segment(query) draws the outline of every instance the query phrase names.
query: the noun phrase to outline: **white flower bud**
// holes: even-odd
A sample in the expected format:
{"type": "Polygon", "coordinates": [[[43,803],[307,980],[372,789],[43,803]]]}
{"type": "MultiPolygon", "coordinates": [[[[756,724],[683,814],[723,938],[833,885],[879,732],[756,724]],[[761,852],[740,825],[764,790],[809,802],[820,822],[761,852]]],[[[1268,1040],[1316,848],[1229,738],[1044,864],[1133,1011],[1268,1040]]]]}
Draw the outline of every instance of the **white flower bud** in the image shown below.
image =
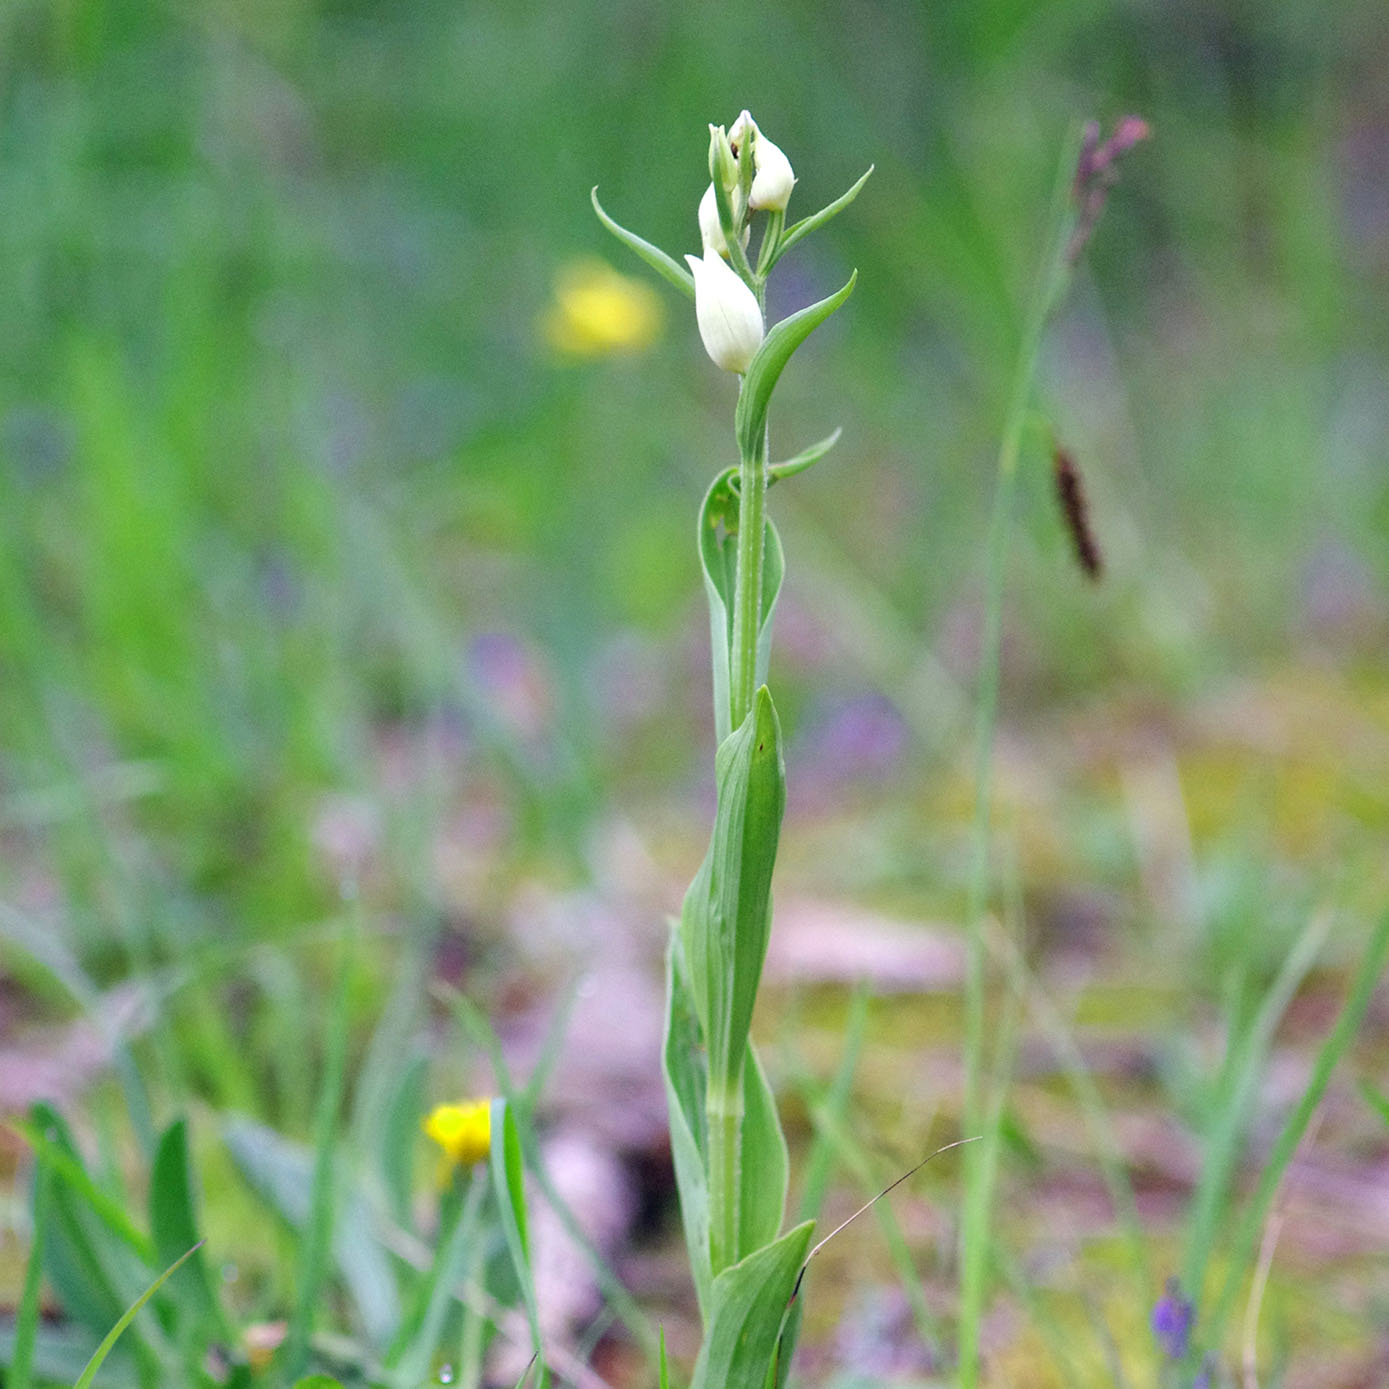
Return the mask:
{"type": "Polygon", "coordinates": [[[738,184],[738,171],[737,162],[727,134],[723,127],[710,124],[710,170],[711,178],[717,177],[722,183],[726,191],[731,193],[738,184]]]}
{"type": "Polygon", "coordinates": [[[706,253],[711,250],[721,255],[727,255],[728,249],[720,221],[714,184],[710,183],[699,204],[698,216],[703,248],[706,253]]]}
{"type": "Polygon", "coordinates": [[[760,137],[760,131],[748,110],[744,108],[736,119],[727,136],[731,150],[737,158],[743,153],[749,134],[760,137]]]}
{"type": "Polygon", "coordinates": [[[782,150],[759,133],[755,139],[753,148],[755,174],[748,199],[750,209],[785,211],[793,187],[796,181],[790,162],[782,150]]]}
{"type": "MultiPolygon", "coordinates": [[[[720,220],[714,185],[710,183],[699,204],[698,215],[702,244],[705,251],[713,250],[723,256],[728,256],[728,248],[720,220]]],[[[734,216],[738,216],[741,191],[735,190],[732,200],[734,216]]],[[[744,226],[741,236],[741,243],[746,250],[750,235],[750,227],[744,226]]]]}
{"type": "Polygon", "coordinates": [[[702,259],[688,254],[686,259],[694,277],[697,321],[702,341],[710,358],[725,371],[744,373],[764,338],[764,326],[761,310],[752,291],[712,248],[707,248],[702,259]]]}

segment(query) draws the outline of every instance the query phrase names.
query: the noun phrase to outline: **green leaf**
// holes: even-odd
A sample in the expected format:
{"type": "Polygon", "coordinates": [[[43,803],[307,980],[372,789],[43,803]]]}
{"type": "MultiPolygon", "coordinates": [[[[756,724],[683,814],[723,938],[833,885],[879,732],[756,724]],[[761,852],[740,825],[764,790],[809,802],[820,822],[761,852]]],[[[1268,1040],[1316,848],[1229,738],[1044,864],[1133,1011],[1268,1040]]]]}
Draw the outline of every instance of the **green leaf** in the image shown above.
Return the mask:
{"type": "Polygon", "coordinates": [[[487,1185],[479,1176],[468,1181],[466,1197],[451,1189],[442,1200],[433,1262],[414,1290],[412,1306],[405,1316],[383,1361],[387,1369],[395,1371],[393,1382],[400,1385],[422,1385],[440,1341],[446,1315],[455,1296],[469,1247],[477,1240],[487,1185]]]}
{"type": "MultiPolygon", "coordinates": [[[[160,1137],[151,1174],[149,1197],[151,1228],[157,1264],[166,1265],[178,1257],[180,1251],[187,1251],[201,1244],[193,1208],[186,1121],[180,1118],[169,1125],[160,1137]]],[[[189,1307],[196,1318],[220,1325],[220,1311],[200,1252],[189,1257],[183,1272],[171,1284],[170,1291],[189,1307]]]]}
{"type": "Polygon", "coordinates": [[[1180,1282],[1199,1307],[1204,1304],[1205,1275],[1228,1201],[1228,1195],[1269,1049],[1280,1021],[1324,945],[1329,926],[1328,916],[1313,916],[1299,934],[1250,1022],[1239,1032],[1232,1027],[1230,1045],[1221,1082],[1218,1108],[1206,1140],[1200,1176],[1188,1210],[1189,1233],[1180,1282]]]}
{"type": "Polygon", "coordinates": [[[44,1102],[33,1107],[31,1120],[15,1119],[8,1123],[52,1168],[55,1178],[86,1206],[105,1228],[144,1262],[154,1262],[155,1256],[152,1243],[130,1218],[120,1200],[100,1187],[87,1171],[63,1120],[53,1108],[44,1102]]]}
{"type": "Polygon", "coordinates": [[[100,1344],[75,1384],[73,1389],[88,1389],[109,1353],[141,1309],[159,1289],[202,1245],[198,1244],[188,1250],[159,1276],[124,1312],[100,1344]]]}
{"type": "Polygon", "coordinates": [[[346,1084],[346,1062],[350,1021],[350,955],[340,963],[337,982],[325,1025],[323,1072],[314,1122],[314,1151],[303,1237],[299,1243],[294,1302],[289,1314],[286,1337],[277,1357],[285,1377],[297,1376],[307,1367],[310,1337],[328,1274],[338,1208],[338,1177],[339,1117],[346,1084]]]}
{"type": "MultiPolygon", "coordinates": [[[[736,580],[736,540],[740,511],[736,485],[737,469],[729,469],[719,475],[712,484],[701,508],[697,538],[709,611],[717,744],[722,744],[731,732],[730,703],[730,678],[733,606],[736,580]]],[[[756,677],[758,684],[766,683],[772,633],[772,619],[784,575],[784,552],[775,526],[768,520],[763,554],[762,615],[758,638],[756,677]]]]}
{"type": "Polygon", "coordinates": [[[340,1381],[326,1374],[313,1374],[296,1380],[292,1389],[344,1389],[340,1381]]]}
{"type": "Polygon", "coordinates": [[[789,459],[769,465],[768,470],[769,485],[804,471],[825,456],[837,443],[842,434],[842,428],[836,428],[830,435],[801,451],[789,459]]]}
{"type": "Polygon", "coordinates": [[[824,225],[853,202],[874,171],[875,166],[871,166],[845,193],[825,207],[792,225],[785,233],[777,249],[772,265],[806,235],[824,225]]]}
{"type": "Polygon", "coordinates": [[[23,1134],[51,1169],[50,1210],[43,1252],[43,1269],[67,1317],[99,1335],[119,1317],[126,1302],[117,1287],[117,1274],[125,1254],[125,1270],[129,1272],[132,1233],[143,1261],[153,1260],[152,1245],[87,1174],[74,1140],[63,1118],[47,1103],[34,1104],[29,1121],[15,1121],[14,1128],[23,1134]]]}
{"type": "Polygon", "coordinates": [[[795,1347],[799,1334],[805,1303],[804,1297],[796,1296],[789,1307],[778,1339],[773,1376],[770,1381],[771,1389],[785,1389],[789,1376],[795,1347]]]}
{"type": "Polygon", "coordinates": [[[730,1095],[740,1087],[751,1019],[770,932],[771,912],[770,889],[786,795],[779,722],[770,696],[764,684],[743,724],[721,744],[716,759],[717,811],[709,850],[684,900],[680,931],[686,980],[707,1046],[709,1086],[730,1095]]]}
{"type": "Polygon", "coordinates": [[[30,1389],[40,1315],[40,1290],[44,1240],[50,1204],[51,1169],[44,1159],[40,1157],[34,1177],[32,1201],[32,1237],[20,1299],[15,1313],[13,1350],[9,1358],[9,1371],[6,1382],[10,1389],[30,1389]]]}
{"type": "Polygon", "coordinates": [[[763,1389],[777,1355],[789,1360],[793,1347],[790,1336],[782,1338],[793,1291],[808,1250],[814,1224],[807,1222],[720,1273],[713,1282],[710,1313],[704,1340],[695,1369],[692,1389],[763,1389]]]}
{"type": "Polygon", "coordinates": [[[407,1229],[413,1229],[411,1209],[416,1155],[419,1147],[420,1123],[426,1104],[428,1061],[424,1055],[414,1055],[401,1069],[382,1120],[382,1131],[377,1138],[378,1159],[389,1212],[396,1223],[407,1229]]]}
{"type": "Polygon", "coordinates": [[[492,1101],[490,1167],[505,1239],[521,1289],[534,1348],[540,1367],[538,1382],[542,1387],[548,1384],[548,1370],[544,1360],[538,1306],[529,1255],[522,1152],[516,1125],[507,1100],[499,1098],[492,1101]]]}
{"type": "Polygon", "coordinates": [[[1365,954],[1352,978],[1348,999],[1315,1059],[1310,1079],[1276,1139],[1233,1238],[1224,1284],[1204,1331],[1208,1345],[1219,1346],[1226,1321],[1234,1307],[1254,1255],[1260,1232],[1264,1229],[1287,1168],[1292,1161],[1325,1094],[1332,1074],[1358,1033],[1389,958],[1389,911],[1378,920],[1365,954]]]}
{"type": "Polygon", "coordinates": [[[695,292],[693,276],[688,270],[659,248],[623,227],[610,217],[599,203],[596,185],[591,191],[591,202],[600,221],[612,234],[678,289],[693,300],[695,292]]]}
{"type": "MultiPolygon", "coordinates": [[[[351,1187],[342,1193],[332,1234],[332,1257],[373,1344],[386,1344],[400,1319],[393,1266],[377,1238],[368,1205],[359,1190],[351,1187]]],[[[302,1232],[309,1218],[314,1168],[314,1156],[307,1147],[292,1142],[268,1127],[246,1118],[232,1118],[225,1123],[222,1136],[238,1168],[260,1195],[294,1229],[302,1232]]]]}
{"type": "Polygon", "coordinates": [[[667,954],[667,1006],[663,1064],[673,1161],[688,1252],[701,1313],[707,1313],[712,1276],[709,1248],[709,1205],[705,1100],[707,1083],[700,1030],[692,999],[685,984],[679,937],[673,930],[667,954]]]}
{"type": "Polygon", "coordinates": [[[669,1371],[663,1326],[659,1330],[659,1338],[658,1359],[659,1389],[670,1389],[669,1371]]]}
{"type": "Polygon", "coordinates": [[[751,1251],[769,1244],[776,1239],[784,1219],[789,1177],[789,1159],[786,1142],[778,1117],[773,1095],[754,1048],[749,1044],[744,1065],[744,1114],[741,1131],[741,1181],[739,1214],[740,1224],[739,1248],[751,1251]]]}
{"type": "Polygon", "coordinates": [[[771,394],[780,375],[793,353],[806,338],[847,300],[856,282],[856,270],[843,287],[834,294],[783,319],[770,329],[749,366],[742,383],[735,413],[735,429],[743,457],[754,456],[764,429],[771,394]]]}

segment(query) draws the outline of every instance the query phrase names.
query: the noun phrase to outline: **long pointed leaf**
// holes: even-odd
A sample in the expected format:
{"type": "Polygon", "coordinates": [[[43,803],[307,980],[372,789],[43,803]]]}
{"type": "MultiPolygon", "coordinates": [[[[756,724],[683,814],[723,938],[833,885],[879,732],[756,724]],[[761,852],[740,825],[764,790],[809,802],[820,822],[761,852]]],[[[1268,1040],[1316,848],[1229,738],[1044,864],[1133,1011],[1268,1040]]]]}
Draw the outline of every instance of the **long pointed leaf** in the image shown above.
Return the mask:
{"type": "Polygon", "coordinates": [[[50,1203],[51,1172],[46,1161],[40,1157],[34,1177],[32,1203],[32,1238],[20,1300],[15,1314],[14,1343],[7,1380],[10,1389],[30,1389],[35,1347],[40,1316],[40,1294],[43,1247],[50,1203]]]}
{"type": "Polygon", "coordinates": [[[822,226],[846,208],[854,201],[876,167],[871,164],[868,170],[843,194],[825,207],[792,225],[785,233],[777,250],[775,259],[779,259],[806,235],[822,226]]]}
{"type": "MultiPolygon", "coordinates": [[[[169,1125],[160,1138],[151,1174],[149,1199],[151,1228],[157,1263],[167,1265],[178,1256],[180,1250],[189,1250],[201,1245],[193,1204],[186,1121],[180,1118],[169,1125]]],[[[171,1292],[183,1298],[196,1317],[216,1325],[221,1335],[226,1332],[203,1258],[199,1252],[189,1258],[185,1270],[171,1286],[171,1292]]]]}
{"type": "Polygon", "coordinates": [[[663,1070],[667,1098],[672,1154],[683,1223],[700,1312],[707,1314],[712,1276],[709,1247],[709,1205],[705,1100],[707,1082],[701,1036],[693,1002],[685,984],[679,936],[673,930],[667,956],[667,1002],[663,1070]]]}
{"type": "Polygon", "coordinates": [[[1377,923],[1365,955],[1353,976],[1349,997],[1317,1055],[1309,1082],[1277,1138],[1254,1193],[1236,1232],[1224,1284],[1205,1334],[1209,1344],[1217,1345],[1253,1255],[1258,1235],[1265,1225],[1285,1171],[1292,1160],[1329,1083],[1331,1075],[1358,1032],[1389,957],[1389,911],[1377,923]]]}
{"type": "Polygon", "coordinates": [[[806,338],[847,300],[856,284],[855,270],[844,286],[834,294],[778,322],[768,333],[749,366],[743,381],[735,413],[735,428],[743,457],[752,456],[764,428],[772,390],[793,353],[806,338]]]}
{"type": "Polygon", "coordinates": [[[508,1102],[500,1098],[492,1101],[490,1168],[505,1240],[521,1290],[539,1369],[538,1384],[543,1388],[550,1380],[544,1357],[538,1305],[530,1259],[522,1152],[517,1127],[508,1102]]]}
{"type": "Polygon", "coordinates": [[[769,484],[786,479],[806,470],[821,459],[836,445],[842,434],[842,428],[836,428],[832,433],[788,459],[768,465],[768,478],[769,484]]]}
{"type": "Polygon", "coordinates": [[[168,1279],[201,1247],[201,1243],[189,1250],[158,1277],[124,1312],[100,1344],[75,1384],[73,1389],[88,1389],[109,1353],[141,1309],[168,1279]]]}
{"type": "Polygon", "coordinates": [[[286,1377],[299,1377],[307,1367],[310,1337],[323,1285],[328,1275],[338,1203],[338,1178],[336,1157],[341,1101],[345,1089],[349,1023],[350,956],[340,964],[337,983],[326,1025],[324,1073],[314,1123],[314,1157],[306,1223],[299,1249],[295,1299],[279,1360],[286,1377]]]}
{"type": "Polygon", "coordinates": [[[694,282],[692,274],[661,249],[620,225],[606,213],[599,202],[596,184],[591,191],[591,202],[600,221],[613,235],[689,298],[694,299],[694,282]]]}
{"type": "Polygon", "coordinates": [[[152,1261],[155,1257],[152,1243],[129,1217],[120,1201],[102,1188],[89,1174],[70,1142],[54,1110],[43,1104],[35,1106],[33,1120],[15,1119],[9,1121],[9,1127],[18,1134],[49,1164],[55,1178],[69,1188],[106,1228],[143,1261],[152,1261]]]}
{"type": "MultiPolygon", "coordinates": [[[[807,1221],[778,1240],[720,1273],[713,1283],[709,1323],[694,1374],[692,1389],[763,1389],[778,1352],[798,1273],[805,1258],[814,1226],[807,1221]]],[[[788,1359],[792,1349],[788,1338],[781,1351],[788,1359]]]]}
{"type": "Polygon", "coordinates": [[[749,1044],[744,1065],[744,1114],[741,1134],[740,1249],[751,1251],[772,1243],[779,1234],[785,1213],[789,1176],[789,1159],[786,1141],[777,1114],[774,1097],[754,1048],[749,1044]]]}
{"type": "Polygon", "coordinates": [[[770,888],[785,800],[785,780],[779,724],[769,692],[762,686],[745,721],[719,748],[716,763],[718,805],[709,851],[684,900],[680,930],[687,983],[703,1033],[708,1057],[710,1089],[733,1095],[740,1086],[750,1024],[770,932],[770,888]]]}
{"type": "Polygon", "coordinates": [[[28,1129],[15,1124],[49,1165],[52,1174],[48,1228],[44,1246],[44,1272],[67,1316],[98,1334],[120,1316],[129,1295],[121,1295],[121,1272],[130,1273],[133,1252],[146,1264],[153,1259],[152,1246],[121,1211],[119,1220],[110,1220],[112,1198],[94,1183],[83,1166],[79,1150],[65,1121],[49,1104],[34,1104],[28,1129]]]}

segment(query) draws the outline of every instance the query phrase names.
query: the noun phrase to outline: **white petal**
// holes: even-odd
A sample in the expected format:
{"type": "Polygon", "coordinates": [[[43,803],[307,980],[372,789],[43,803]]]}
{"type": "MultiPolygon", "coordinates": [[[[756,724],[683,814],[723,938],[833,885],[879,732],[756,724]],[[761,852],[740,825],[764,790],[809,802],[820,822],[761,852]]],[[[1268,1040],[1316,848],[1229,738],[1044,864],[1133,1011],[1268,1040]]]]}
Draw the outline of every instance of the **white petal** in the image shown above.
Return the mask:
{"type": "Polygon", "coordinates": [[[707,249],[702,259],[688,254],[686,258],[695,280],[697,325],[708,355],[721,369],[740,373],[745,371],[763,340],[764,328],[761,310],[752,291],[715,251],[707,249]]]}
{"type": "Polygon", "coordinates": [[[785,210],[796,180],[790,162],[782,150],[764,137],[759,136],[754,145],[755,175],[749,195],[749,206],[753,209],[766,209],[785,210]]]}
{"type": "Polygon", "coordinates": [[[712,250],[721,255],[726,255],[728,250],[719,217],[714,185],[710,183],[699,204],[698,217],[703,247],[706,252],[712,250]]]}

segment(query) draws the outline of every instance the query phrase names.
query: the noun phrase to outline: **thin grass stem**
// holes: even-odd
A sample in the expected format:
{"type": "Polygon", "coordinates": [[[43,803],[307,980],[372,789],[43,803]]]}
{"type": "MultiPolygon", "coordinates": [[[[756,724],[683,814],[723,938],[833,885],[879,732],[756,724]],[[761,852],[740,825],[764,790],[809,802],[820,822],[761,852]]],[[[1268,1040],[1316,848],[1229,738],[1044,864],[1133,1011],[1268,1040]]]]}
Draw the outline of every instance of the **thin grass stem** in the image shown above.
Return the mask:
{"type": "MultiPolygon", "coordinates": [[[[1074,216],[1068,197],[1080,135],[1075,131],[1062,152],[1053,193],[1044,252],[1014,368],[996,463],[996,482],[987,542],[985,606],[977,692],[974,780],[973,848],[966,917],[967,957],[965,985],[964,1088],[963,1118],[966,1135],[976,1132],[981,1124],[985,1039],[985,983],[986,949],[983,926],[990,894],[993,764],[999,690],[1003,599],[1007,575],[1019,462],[1044,330],[1068,282],[1067,248],[1074,216]]],[[[988,1263],[988,1202],[984,1197],[992,1181],[992,1144],[973,1145],[964,1155],[964,1219],[961,1226],[961,1323],[959,1329],[959,1383],[962,1389],[973,1389],[978,1380],[978,1324],[988,1263]]]]}

